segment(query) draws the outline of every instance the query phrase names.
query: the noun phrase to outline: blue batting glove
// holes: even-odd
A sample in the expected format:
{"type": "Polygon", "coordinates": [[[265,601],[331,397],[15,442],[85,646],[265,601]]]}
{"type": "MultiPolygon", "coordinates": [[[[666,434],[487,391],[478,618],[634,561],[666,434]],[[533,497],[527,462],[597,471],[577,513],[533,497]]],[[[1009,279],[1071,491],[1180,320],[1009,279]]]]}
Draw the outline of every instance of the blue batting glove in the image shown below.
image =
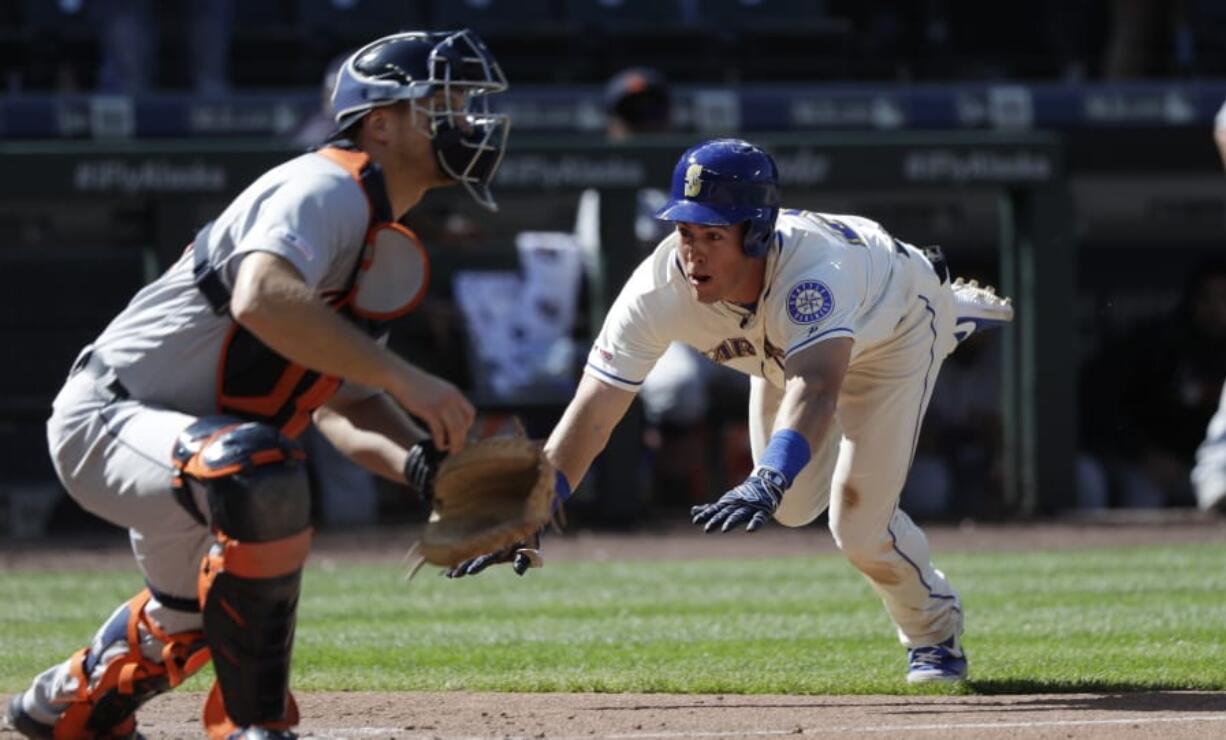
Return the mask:
{"type": "Polygon", "coordinates": [[[783,474],[772,468],[760,466],[742,483],[726,493],[713,504],[691,507],[692,521],[696,524],[705,524],[704,531],[710,533],[718,527],[724,533],[748,520],[746,530],[752,532],[761,527],[777,510],[788,484],[783,474]]]}

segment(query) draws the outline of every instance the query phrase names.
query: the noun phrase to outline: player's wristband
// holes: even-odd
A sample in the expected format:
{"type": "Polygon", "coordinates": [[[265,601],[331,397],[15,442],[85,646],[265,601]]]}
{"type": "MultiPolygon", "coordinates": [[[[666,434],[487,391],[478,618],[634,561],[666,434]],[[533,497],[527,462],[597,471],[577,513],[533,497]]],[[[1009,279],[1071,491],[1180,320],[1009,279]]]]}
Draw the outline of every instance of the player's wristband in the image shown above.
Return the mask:
{"type": "Polygon", "coordinates": [[[563,503],[569,499],[573,493],[571,486],[569,482],[561,470],[555,470],[555,481],[554,488],[555,494],[552,506],[551,513],[556,514],[562,507],[563,503]]]}
{"type": "Polygon", "coordinates": [[[760,466],[771,468],[780,472],[785,480],[785,489],[790,486],[800,472],[810,460],[811,454],[809,443],[803,435],[791,429],[783,429],[773,434],[759,462],[760,466]]]}
{"type": "Polygon", "coordinates": [[[555,509],[571,497],[573,493],[571,486],[569,482],[560,470],[556,470],[555,473],[555,509]]]}

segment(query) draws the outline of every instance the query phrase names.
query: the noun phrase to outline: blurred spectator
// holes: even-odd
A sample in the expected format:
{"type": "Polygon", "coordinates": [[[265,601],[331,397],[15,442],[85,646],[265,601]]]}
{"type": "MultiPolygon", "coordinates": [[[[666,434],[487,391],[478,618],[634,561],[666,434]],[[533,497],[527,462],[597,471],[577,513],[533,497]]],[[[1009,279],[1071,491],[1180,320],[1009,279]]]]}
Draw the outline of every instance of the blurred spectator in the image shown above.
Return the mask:
{"type": "Polygon", "coordinates": [[[663,75],[656,70],[644,67],[636,67],[622,71],[608,81],[605,92],[605,103],[608,116],[607,138],[611,141],[618,142],[639,134],[668,132],[671,127],[671,94],[663,75]]]}
{"type": "MultiPolygon", "coordinates": [[[[634,67],[622,71],[613,76],[605,85],[604,102],[607,117],[606,137],[609,142],[623,143],[638,135],[666,133],[672,129],[671,95],[667,81],[658,70],[645,67],[634,67]]],[[[635,227],[636,235],[644,252],[652,249],[673,230],[668,224],[654,219],[655,212],[667,202],[667,195],[659,188],[645,188],[639,191],[635,227]]]]}
{"type": "Polygon", "coordinates": [[[133,95],[147,92],[157,86],[161,55],[159,45],[164,35],[178,40],[181,35],[186,41],[167,46],[183,50],[185,68],[195,90],[206,95],[222,94],[228,89],[228,60],[232,18],[232,0],[194,0],[186,5],[183,17],[174,16],[169,7],[156,8],[153,0],[89,0],[101,33],[101,61],[98,84],[99,91],[133,95]]]}
{"type": "Polygon", "coordinates": [[[357,40],[371,16],[407,19],[430,13],[437,17],[472,18],[500,27],[514,55],[507,61],[539,83],[595,82],[603,71],[630,64],[653,64],[675,80],[769,82],[785,77],[800,82],[847,80],[956,80],[1123,79],[1191,74],[1219,77],[1226,68],[1226,4],[1218,0],[1096,0],[1089,2],[982,3],[971,0],[923,0],[911,3],[867,0],[675,0],[657,5],[608,1],[514,3],[377,0],[287,0],[160,2],[145,0],[0,0],[0,26],[10,22],[32,32],[15,33],[17,58],[29,61],[9,69],[9,87],[87,86],[96,74],[101,91],[135,94],[168,84],[216,94],[232,83],[264,87],[313,84],[311,58],[357,40]],[[619,16],[624,10],[640,31],[620,30],[570,56],[571,64],[555,64],[559,51],[570,48],[574,34],[566,31],[563,6],[600,6],[592,17],[619,16]],[[233,79],[227,74],[234,39],[233,79]],[[696,53],[694,39],[708,41],[696,53]]]}
{"type": "Polygon", "coordinates": [[[1082,384],[1084,435],[1088,448],[1103,466],[1112,490],[1112,503],[1124,507],[1156,507],[1194,504],[1189,477],[1195,454],[1218,403],[1226,373],[1226,260],[1212,260],[1192,272],[1178,306],[1171,315],[1141,326],[1119,340],[1109,343],[1087,364],[1082,384]]]}
{"type": "Polygon", "coordinates": [[[98,0],[92,6],[98,21],[101,35],[101,61],[97,86],[100,91],[109,93],[140,94],[152,89],[155,81],[158,35],[152,12],[152,0],[98,0]]]}
{"type": "Polygon", "coordinates": [[[1160,0],[1111,0],[1109,14],[1109,34],[1103,67],[1103,77],[1107,79],[1126,79],[1152,77],[1170,73],[1175,66],[1184,66],[1173,57],[1182,51],[1175,42],[1182,25],[1182,4],[1160,0]]]}

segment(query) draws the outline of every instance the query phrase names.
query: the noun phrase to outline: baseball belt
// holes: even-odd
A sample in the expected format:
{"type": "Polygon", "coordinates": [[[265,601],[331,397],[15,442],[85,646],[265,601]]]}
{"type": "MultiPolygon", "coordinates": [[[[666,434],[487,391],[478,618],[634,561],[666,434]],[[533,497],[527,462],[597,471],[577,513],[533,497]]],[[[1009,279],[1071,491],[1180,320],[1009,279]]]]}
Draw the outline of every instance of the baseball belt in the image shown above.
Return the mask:
{"type": "Polygon", "coordinates": [[[111,396],[111,400],[126,400],[131,396],[125,386],[121,383],[113,369],[106,365],[98,355],[94,352],[92,347],[87,347],[78,358],[69,374],[70,378],[80,373],[84,373],[94,381],[99,390],[111,396]]]}

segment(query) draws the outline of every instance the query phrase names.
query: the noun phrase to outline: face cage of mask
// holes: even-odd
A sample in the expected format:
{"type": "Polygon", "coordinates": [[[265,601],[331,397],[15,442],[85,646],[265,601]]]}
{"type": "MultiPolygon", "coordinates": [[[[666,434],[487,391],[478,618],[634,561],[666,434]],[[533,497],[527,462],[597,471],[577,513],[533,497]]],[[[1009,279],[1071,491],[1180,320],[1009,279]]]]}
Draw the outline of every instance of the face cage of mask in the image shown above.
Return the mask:
{"type": "Polygon", "coordinates": [[[467,31],[461,31],[434,48],[429,59],[433,95],[425,101],[413,100],[411,104],[416,115],[424,115],[430,122],[430,137],[434,143],[438,164],[448,176],[462,185],[479,204],[492,211],[498,210],[489,186],[502,161],[510,125],[509,115],[490,113],[488,94],[504,91],[508,85],[500,68],[490,55],[472,39],[467,31]],[[468,75],[468,79],[454,79],[453,64],[458,64],[468,75]],[[462,93],[462,110],[454,109],[456,93],[462,93]],[[479,75],[471,75],[474,64],[480,67],[479,75]]]}
{"type": "Polygon", "coordinates": [[[439,98],[433,98],[425,103],[412,101],[413,112],[430,120],[430,132],[420,131],[432,139],[439,165],[446,175],[463,186],[478,203],[494,212],[497,208],[489,187],[503,159],[510,123],[509,115],[488,113],[488,103],[481,92],[464,94],[465,110],[457,111],[452,107],[452,95],[444,85],[443,108],[438,105],[439,98]],[[473,110],[473,101],[479,102],[479,110],[473,110]],[[464,121],[462,128],[456,121],[464,121]]]}

